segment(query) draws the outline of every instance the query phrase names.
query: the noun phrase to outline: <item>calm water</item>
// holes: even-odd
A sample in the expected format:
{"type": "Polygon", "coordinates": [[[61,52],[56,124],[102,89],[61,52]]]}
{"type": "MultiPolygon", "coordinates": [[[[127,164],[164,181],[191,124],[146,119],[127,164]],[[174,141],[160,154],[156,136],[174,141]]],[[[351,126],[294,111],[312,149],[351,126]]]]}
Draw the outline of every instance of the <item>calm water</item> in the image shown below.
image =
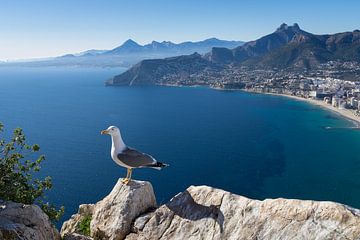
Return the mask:
{"type": "Polygon", "coordinates": [[[79,204],[96,202],[109,193],[119,177],[125,176],[125,170],[117,166],[110,158],[110,138],[99,134],[101,130],[113,124],[121,127],[124,140],[129,145],[149,153],[172,166],[162,171],[147,169],[135,170],[133,178],[152,181],[159,205],[190,185],[210,185],[253,198],[263,199],[279,197],[338,201],[360,208],[360,131],[345,128],[352,124],[331,113],[314,106],[282,97],[235,92],[225,92],[202,88],[140,87],[104,87],[103,81],[122,69],[49,69],[0,68],[0,121],[4,122],[8,131],[18,126],[22,127],[31,143],[39,143],[47,158],[41,171],[53,177],[54,187],[48,194],[50,201],[66,206],[65,220],[75,212],[79,204]]]}

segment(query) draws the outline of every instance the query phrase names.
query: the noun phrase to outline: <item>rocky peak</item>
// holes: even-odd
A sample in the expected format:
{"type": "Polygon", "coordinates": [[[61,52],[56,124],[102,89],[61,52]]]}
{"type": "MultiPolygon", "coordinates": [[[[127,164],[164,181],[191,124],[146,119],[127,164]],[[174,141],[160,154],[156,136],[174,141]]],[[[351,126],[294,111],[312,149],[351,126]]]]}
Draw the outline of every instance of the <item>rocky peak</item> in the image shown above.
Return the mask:
{"type": "Polygon", "coordinates": [[[161,44],[161,43],[157,41],[153,41],[152,40],[151,45],[156,45],[161,44]]]}
{"type": "Polygon", "coordinates": [[[286,30],[288,27],[289,26],[285,23],[283,23],[277,28],[277,32],[278,31],[286,30]]]}
{"type": "Polygon", "coordinates": [[[129,185],[126,185],[121,182],[120,178],[111,192],[102,200],[94,204],[80,204],[78,213],[74,215],[67,221],[63,225],[61,229],[61,234],[64,239],[72,239],[75,234],[81,234],[79,227],[80,223],[86,218],[90,218],[90,236],[96,239],[107,239],[111,240],[124,239],[131,230],[131,225],[135,218],[144,213],[147,212],[156,207],[156,201],[152,186],[149,182],[137,181],[131,181],[129,185]]]}
{"type": "Polygon", "coordinates": [[[64,223],[61,233],[71,234],[74,228],[85,214],[90,214],[92,218],[90,226],[92,236],[96,239],[124,239],[128,240],[151,239],[290,239],[360,239],[360,211],[341,204],[330,202],[311,201],[288,199],[268,199],[261,201],[247,198],[218,189],[206,186],[192,186],[175,196],[167,203],[153,210],[156,204],[154,194],[150,183],[146,182],[134,181],[129,186],[123,185],[119,180],[112,192],[101,201],[94,205],[81,205],[78,214],[73,215],[71,219],[64,223]]]}
{"type": "Polygon", "coordinates": [[[282,24],[278,27],[276,31],[284,31],[286,30],[299,31],[301,30],[298,24],[296,23],[293,24],[293,26],[290,26],[285,23],[282,24]]]}
{"type": "Polygon", "coordinates": [[[203,41],[205,42],[212,43],[216,43],[222,41],[217,38],[213,37],[214,38],[209,38],[203,41]]]}
{"type": "Polygon", "coordinates": [[[138,43],[131,39],[126,40],[121,46],[124,47],[135,47],[142,46],[138,44],[138,43]]]}
{"type": "Polygon", "coordinates": [[[163,43],[161,43],[157,41],[153,41],[147,46],[149,46],[153,49],[157,49],[164,48],[168,47],[168,45],[163,43]]]}
{"type": "Polygon", "coordinates": [[[111,50],[106,52],[106,54],[119,54],[123,53],[136,52],[141,50],[142,48],[143,47],[131,39],[129,39],[122,44],[122,45],[111,50]]]}
{"type": "Polygon", "coordinates": [[[300,28],[298,24],[296,23],[293,24],[293,29],[298,30],[300,30],[300,28]]]}

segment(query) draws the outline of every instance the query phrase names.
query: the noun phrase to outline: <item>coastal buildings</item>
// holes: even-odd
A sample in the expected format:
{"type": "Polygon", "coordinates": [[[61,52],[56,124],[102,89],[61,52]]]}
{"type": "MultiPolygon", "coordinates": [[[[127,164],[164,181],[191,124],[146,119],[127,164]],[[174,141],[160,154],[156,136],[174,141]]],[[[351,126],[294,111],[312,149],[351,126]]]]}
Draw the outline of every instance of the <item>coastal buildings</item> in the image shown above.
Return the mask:
{"type": "Polygon", "coordinates": [[[185,73],[179,74],[173,72],[160,77],[157,84],[162,85],[189,86],[199,85],[212,87],[218,89],[242,89],[249,91],[261,93],[282,94],[304,98],[309,98],[323,102],[337,109],[345,109],[350,111],[356,116],[360,114],[360,63],[354,62],[341,62],[332,61],[322,64],[318,67],[313,69],[254,69],[246,66],[234,67],[230,65],[221,69],[216,69],[210,68],[203,71],[186,74],[185,73]],[[350,71],[354,77],[350,79],[346,77],[350,71]]]}
{"type": "Polygon", "coordinates": [[[325,98],[331,98],[335,95],[333,94],[335,93],[322,91],[316,90],[315,91],[311,91],[309,92],[309,96],[315,99],[322,100],[325,98]]]}

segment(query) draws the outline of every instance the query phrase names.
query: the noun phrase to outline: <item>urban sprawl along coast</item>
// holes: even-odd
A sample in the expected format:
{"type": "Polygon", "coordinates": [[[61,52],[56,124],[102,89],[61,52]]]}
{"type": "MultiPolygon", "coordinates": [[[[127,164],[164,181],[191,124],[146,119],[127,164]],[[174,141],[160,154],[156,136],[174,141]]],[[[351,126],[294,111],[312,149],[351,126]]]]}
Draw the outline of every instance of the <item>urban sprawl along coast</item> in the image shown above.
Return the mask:
{"type": "Polygon", "coordinates": [[[219,71],[213,69],[196,74],[189,75],[185,74],[170,74],[163,76],[160,81],[160,85],[184,86],[209,86],[216,89],[227,90],[243,90],[251,92],[283,95],[307,101],[337,112],[346,117],[359,123],[360,121],[360,64],[356,62],[338,62],[332,61],[321,65],[315,69],[308,70],[278,69],[261,70],[244,67],[228,67],[219,71]]]}

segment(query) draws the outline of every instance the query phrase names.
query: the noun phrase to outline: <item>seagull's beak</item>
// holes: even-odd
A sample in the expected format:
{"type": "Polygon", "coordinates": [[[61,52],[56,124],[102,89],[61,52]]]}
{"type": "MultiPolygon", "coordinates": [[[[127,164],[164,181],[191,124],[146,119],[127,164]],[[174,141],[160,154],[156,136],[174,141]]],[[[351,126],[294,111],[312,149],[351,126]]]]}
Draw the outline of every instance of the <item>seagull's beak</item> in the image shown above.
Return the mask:
{"type": "Polygon", "coordinates": [[[109,134],[108,130],[103,130],[102,129],[101,134],[105,135],[103,134],[109,134]]]}

